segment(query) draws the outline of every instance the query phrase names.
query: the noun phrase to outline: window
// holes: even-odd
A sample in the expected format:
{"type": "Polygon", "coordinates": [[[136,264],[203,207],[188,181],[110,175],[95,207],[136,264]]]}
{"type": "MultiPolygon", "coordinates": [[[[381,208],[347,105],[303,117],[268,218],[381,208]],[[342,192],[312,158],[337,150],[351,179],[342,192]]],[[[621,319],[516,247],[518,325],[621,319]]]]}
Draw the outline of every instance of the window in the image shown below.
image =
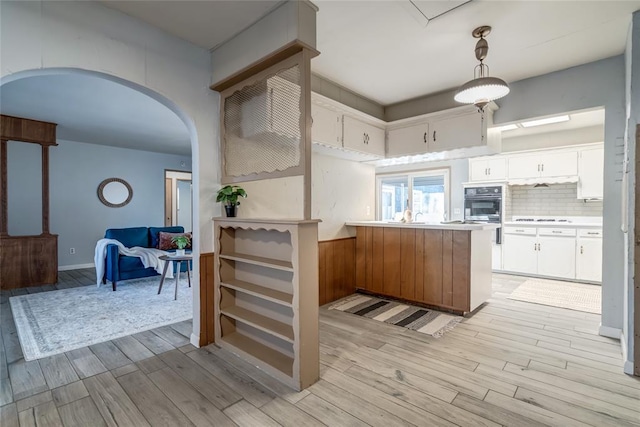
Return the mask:
{"type": "Polygon", "coordinates": [[[449,169],[440,169],[403,174],[383,175],[377,176],[378,212],[378,219],[384,221],[400,221],[406,208],[410,207],[414,222],[438,222],[448,219],[449,203],[449,169]]]}

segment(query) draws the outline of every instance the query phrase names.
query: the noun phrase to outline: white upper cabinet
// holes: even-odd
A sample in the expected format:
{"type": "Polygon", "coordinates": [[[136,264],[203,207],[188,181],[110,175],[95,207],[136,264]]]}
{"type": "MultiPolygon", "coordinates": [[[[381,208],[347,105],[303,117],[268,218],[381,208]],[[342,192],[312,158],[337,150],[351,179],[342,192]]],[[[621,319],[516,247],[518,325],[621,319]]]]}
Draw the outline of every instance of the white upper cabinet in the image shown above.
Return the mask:
{"type": "Polygon", "coordinates": [[[341,114],[335,111],[313,103],[311,111],[313,121],[312,126],[312,138],[313,142],[319,143],[335,147],[342,147],[342,131],[341,114]]]}
{"type": "Polygon", "coordinates": [[[343,148],[377,156],[381,158],[385,157],[385,133],[384,129],[372,125],[346,115],[343,118],[343,148]]]}
{"type": "Polygon", "coordinates": [[[579,151],[578,170],[579,180],[577,190],[577,197],[580,199],[603,199],[603,181],[604,147],[586,149],[579,151]]]}
{"type": "Polygon", "coordinates": [[[507,161],[506,157],[500,156],[495,157],[477,158],[469,159],[469,180],[475,182],[498,180],[505,180],[507,175],[507,161]]]}
{"type": "Polygon", "coordinates": [[[429,122],[417,124],[410,126],[388,130],[387,156],[392,157],[419,154],[428,152],[429,122]]]}
{"type": "Polygon", "coordinates": [[[429,128],[428,149],[429,152],[437,152],[483,145],[486,134],[486,125],[483,129],[483,115],[475,111],[468,114],[443,118],[432,121],[429,128]]]}
{"type": "Polygon", "coordinates": [[[577,176],[578,172],[577,151],[557,151],[553,152],[540,153],[508,157],[508,179],[522,179],[544,177],[577,176]]]}

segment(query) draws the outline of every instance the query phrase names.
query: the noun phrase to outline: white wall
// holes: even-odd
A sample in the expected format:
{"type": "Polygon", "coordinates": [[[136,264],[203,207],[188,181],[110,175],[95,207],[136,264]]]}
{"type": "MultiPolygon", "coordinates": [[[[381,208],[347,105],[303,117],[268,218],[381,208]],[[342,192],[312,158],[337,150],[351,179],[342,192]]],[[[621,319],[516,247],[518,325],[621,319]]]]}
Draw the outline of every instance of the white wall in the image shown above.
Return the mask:
{"type": "MultiPolygon", "coordinates": [[[[215,191],[219,185],[218,138],[219,96],[208,89],[211,75],[211,56],[209,52],[126,15],[95,2],[61,2],[33,1],[29,2],[2,2],[0,10],[0,68],[2,84],[22,76],[37,74],[53,68],[59,73],[64,68],[102,73],[107,77],[143,92],[164,104],[178,114],[188,127],[192,138],[192,150],[194,182],[194,232],[200,237],[195,242],[194,252],[211,252],[213,248],[211,217],[220,211],[215,201],[215,191]]],[[[193,287],[194,310],[192,342],[197,343],[200,328],[199,319],[199,287],[193,287]]],[[[194,277],[200,277],[197,257],[194,266],[194,277]]]]}
{"type": "Polygon", "coordinates": [[[355,230],[347,228],[344,223],[350,221],[375,220],[375,167],[367,164],[355,162],[321,154],[313,153],[312,162],[312,218],[323,220],[319,225],[319,241],[355,236],[355,230]]]}
{"type": "Polygon", "coordinates": [[[576,145],[602,142],[604,139],[604,127],[599,125],[588,127],[561,131],[537,134],[512,138],[508,137],[509,132],[503,133],[502,146],[502,152],[509,152],[536,149],[543,149],[559,147],[570,145],[576,145]]]}

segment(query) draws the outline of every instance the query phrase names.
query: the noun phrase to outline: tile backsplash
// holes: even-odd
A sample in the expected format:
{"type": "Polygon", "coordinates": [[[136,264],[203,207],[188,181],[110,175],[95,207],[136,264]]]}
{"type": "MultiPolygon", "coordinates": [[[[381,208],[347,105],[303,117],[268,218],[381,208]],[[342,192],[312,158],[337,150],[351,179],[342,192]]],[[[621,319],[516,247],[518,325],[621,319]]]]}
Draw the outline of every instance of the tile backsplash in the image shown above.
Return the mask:
{"type": "Polygon", "coordinates": [[[509,220],[514,216],[602,216],[603,212],[603,204],[602,200],[585,202],[577,198],[577,184],[551,184],[547,187],[521,186],[511,186],[507,187],[505,209],[505,219],[509,220]]]}

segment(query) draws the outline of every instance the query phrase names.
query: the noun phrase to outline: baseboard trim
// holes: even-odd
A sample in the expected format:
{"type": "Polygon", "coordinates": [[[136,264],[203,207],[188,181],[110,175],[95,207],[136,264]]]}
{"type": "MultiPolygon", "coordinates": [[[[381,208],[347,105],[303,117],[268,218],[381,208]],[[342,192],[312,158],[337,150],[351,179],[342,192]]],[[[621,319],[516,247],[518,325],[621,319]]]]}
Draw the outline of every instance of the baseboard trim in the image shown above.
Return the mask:
{"type": "Polygon", "coordinates": [[[606,326],[600,325],[599,329],[598,334],[605,337],[616,339],[621,339],[622,331],[621,329],[606,326]]]}
{"type": "Polygon", "coordinates": [[[82,269],[94,267],[96,265],[93,263],[89,263],[85,264],[70,265],[62,266],[58,266],[58,271],[64,271],[82,269]]]}
{"type": "Polygon", "coordinates": [[[191,344],[198,348],[200,347],[200,339],[199,335],[196,335],[192,333],[190,337],[190,340],[191,344]]]}

